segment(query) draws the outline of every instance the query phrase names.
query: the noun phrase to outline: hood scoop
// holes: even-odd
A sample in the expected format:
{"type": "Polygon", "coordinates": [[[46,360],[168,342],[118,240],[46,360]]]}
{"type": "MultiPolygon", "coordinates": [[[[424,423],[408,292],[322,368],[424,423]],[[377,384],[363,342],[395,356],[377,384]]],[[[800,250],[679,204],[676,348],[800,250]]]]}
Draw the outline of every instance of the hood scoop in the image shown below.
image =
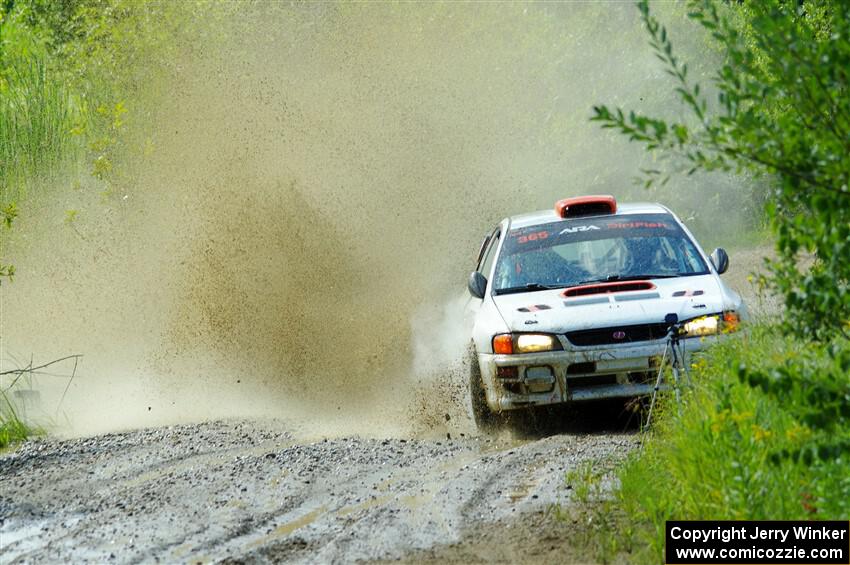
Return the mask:
{"type": "Polygon", "coordinates": [[[561,295],[565,298],[598,294],[604,294],[635,291],[642,291],[655,289],[656,287],[652,282],[646,281],[628,281],[618,282],[592,284],[574,287],[566,289],[561,295]]]}

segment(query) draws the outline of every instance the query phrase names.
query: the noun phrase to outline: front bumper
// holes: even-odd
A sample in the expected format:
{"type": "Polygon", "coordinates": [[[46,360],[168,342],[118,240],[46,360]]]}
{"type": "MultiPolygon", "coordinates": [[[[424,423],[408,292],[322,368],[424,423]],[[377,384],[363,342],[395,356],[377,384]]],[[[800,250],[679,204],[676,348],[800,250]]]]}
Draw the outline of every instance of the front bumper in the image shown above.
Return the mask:
{"type": "MultiPolygon", "coordinates": [[[[599,399],[635,397],[652,393],[660,361],[666,345],[666,338],[638,343],[587,347],[574,347],[565,339],[561,340],[565,350],[548,352],[504,355],[500,354],[479,354],[478,358],[488,403],[491,409],[497,412],[536,405],[543,405],[599,399]]],[[[703,349],[717,340],[718,335],[700,338],[681,339],[682,348],[685,353],[685,363],[689,362],[689,353],[703,349]]]]}

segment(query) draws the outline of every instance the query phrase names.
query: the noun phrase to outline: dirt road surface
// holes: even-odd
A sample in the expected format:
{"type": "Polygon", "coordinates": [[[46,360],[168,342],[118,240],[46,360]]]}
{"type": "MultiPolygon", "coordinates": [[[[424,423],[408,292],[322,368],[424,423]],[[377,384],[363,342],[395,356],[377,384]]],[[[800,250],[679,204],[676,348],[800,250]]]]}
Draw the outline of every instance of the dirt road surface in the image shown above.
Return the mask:
{"type": "Polygon", "coordinates": [[[570,561],[569,524],[556,518],[553,505],[569,506],[572,492],[564,474],[586,462],[609,470],[637,444],[638,435],[619,424],[564,425],[519,439],[512,435],[430,439],[311,438],[293,433],[285,422],[237,420],[148,429],[73,440],[38,439],[0,457],[0,562],[5,563],[65,563],[69,562],[256,563],[274,561],[314,563],[373,561],[435,562],[503,561],[508,562],[570,561]]]}

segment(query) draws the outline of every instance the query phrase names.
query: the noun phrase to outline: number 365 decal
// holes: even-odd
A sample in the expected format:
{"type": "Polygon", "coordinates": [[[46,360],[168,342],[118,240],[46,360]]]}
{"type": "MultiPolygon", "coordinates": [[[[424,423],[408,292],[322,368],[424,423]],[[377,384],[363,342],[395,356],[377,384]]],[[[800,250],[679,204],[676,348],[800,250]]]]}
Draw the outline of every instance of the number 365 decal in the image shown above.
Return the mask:
{"type": "Polygon", "coordinates": [[[539,231],[519,236],[517,239],[517,243],[522,244],[529,242],[541,240],[545,239],[549,237],[549,231],[539,231]]]}

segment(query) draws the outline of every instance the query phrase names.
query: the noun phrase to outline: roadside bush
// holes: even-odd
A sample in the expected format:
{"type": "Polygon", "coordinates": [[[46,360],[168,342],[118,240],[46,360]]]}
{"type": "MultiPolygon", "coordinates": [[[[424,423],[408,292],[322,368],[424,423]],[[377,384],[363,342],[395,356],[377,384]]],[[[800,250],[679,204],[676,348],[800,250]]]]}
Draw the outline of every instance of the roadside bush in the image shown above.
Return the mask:
{"type": "MultiPolygon", "coordinates": [[[[850,340],[850,211],[850,34],[850,3],[836,0],[823,2],[770,0],[728,5],[709,0],[691,0],[689,16],[704,28],[724,53],[725,60],[709,88],[703,88],[688,75],[688,64],[677,57],[665,27],[651,13],[647,0],[638,4],[652,47],[674,82],[674,87],[687,116],[678,123],[602,105],[595,108],[594,118],[607,128],[614,128],[689,173],[715,170],[745,172],[774,178],[765,209],[776,236],[778,259],[772,262],[768,282],[783,296],[786,307],[785,326],[800,337],[828,340],[839,333],[850,340]],[[813,267],[801,267],[801,253],[815,256],[813,267]]],[[[661,170],[646,171],[648,185],[667,174],[661,170]]]]}
{"type": "MultiPolygon", "coordinates": [[[[672,409],[669,397],[662,404],[662,416],[645,438],[645,444],[619,473],[621,483],[612,508],[624,517],[613,527],[636,541],[628,548],[647,548],[636,560],[663,562],[665,521],[671,519],[845,519],[850,511],[850,260],[850,62],[850,3],[777,0],[724,4],[706,0],[691,0],[689,16],[702,26],[724,52],[724,62],[708,89],[689,79],[687,64],[677,57],[665,27],[651,14],[647,0],[637,3],[654,50],[672,79],[687,116],[677,123],[605,106],[596,106],[594,119],[617,130],[687,172],[720,170],[759,175],[772,186],[764,206],[776,239],[778,255],[764,281],[782,296],[785,308],[782,326],[755,326],[749,335],[722,343],[699,357],[694,368],[695,388],[687,394],[681,411],[672,409]],[[814,263],[800,260],[804,254],[814,258],[814,263]]],[[[665,178],[669,171],[645,171],[647,186],[665,178]]]]}
{"type": "MultiPolygon", "coordinates": [[[[0,10],[0,208],[7,210],[9,206],[25,195],[27,184],[37,176],[49,176],[69,158],[73,158],[80,144],[73,133],[82,116],[81,98],[69,89],[63,76],[56,72],[55,62],[47,46],[47,36],[42,29],[28,27],[25,22],[27,11],[20,7],[10,11],[0,10]]],[[[4,223],[8,228],[15,215],[6,213],[4,223]]]]}
{"type": "MultiPolygon", "coordinates": [[[[112,185],[123,180],[120,156],[128,146],[129,140],[144,143],[143,119],[134,132],[126,126],[134,112],[138,115],[159,96],[157,78],[174,68],[184,48],[184,41],[201,33],[213,33],[235,6],[229,4],[211,5],[205,1],[140,3],[130,0],[7,0],[0,2],[0,283],[13,277],[16,268],[3,260],[4,243],[18,216],[21,205],[36,190],[55,190],[70,184],[80,186],[79,178],[94,178],[99,189],[108,195],[112,185]]],[[[12,389],[0,390],[0,447],[25,439],[32,431],[15,407],[12,389]]]]}
{"type": "Polygon", "coordinates": [[[850,511],[850,459],[847,455],[850,403],[850,348],[838,343],[813,346],[783,335],[775,326],[755,326],[750,335],[720,343],[695,361],[691,372],[695,388],[684,396],[681,414],[669,398],[665,398],[664,408],[653,432],[619,473],[620,484],[615,503],[623,515],[621,529],[627,526],[634,538],[631,547],[646,548],[647,554],[638,556],[638,562],[663,562],[665,520],[675,519],[730,520],[763,519],[844,519],[850,511]]]}
{"type": "MultiPolygon", "coordinates": [[[[163,76],[175,69],[187,46],[201,36],[212,37],[223,28],[227,15],[239,7],[234,4],[211,4],[205,1],[140,3],[130,0],[8,0],[0,3],[0,223],[0,238],[5,238],[23,200],[32,189],[50,190],[56,187],[81,184],[80,178],[91,179],[108,197],[114,184],[128,185],[121,157],[143,152],[132,144],[147,146],[146,120],[140,119],[156,102],[163,76]]],[[[14,267],[3,264],[0,256],[0,280],[14,274],[14,267]]]]}

